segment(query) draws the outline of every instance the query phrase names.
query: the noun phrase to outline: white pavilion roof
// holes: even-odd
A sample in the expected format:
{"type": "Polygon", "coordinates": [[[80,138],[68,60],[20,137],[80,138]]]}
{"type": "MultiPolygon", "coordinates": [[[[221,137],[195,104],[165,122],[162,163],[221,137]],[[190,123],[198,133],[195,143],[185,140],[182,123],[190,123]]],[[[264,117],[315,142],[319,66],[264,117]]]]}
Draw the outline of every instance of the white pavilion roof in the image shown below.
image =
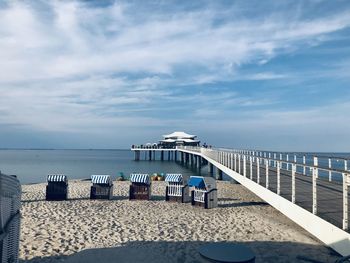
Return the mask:
{"type": "Polygon", "coordinates": [[[164,138],[166,139],[170,138],[175,139],[193,139],[197,136],[195,135],[191,135],[181,131],[177,131],[167,135],[163,135],[164,138]]]}
{"type": "Polygon", "coordinates": [[[168,138],[169,139],[160,140],[160,142],[163,142],[174,143],[176,140],[168,138]]]}

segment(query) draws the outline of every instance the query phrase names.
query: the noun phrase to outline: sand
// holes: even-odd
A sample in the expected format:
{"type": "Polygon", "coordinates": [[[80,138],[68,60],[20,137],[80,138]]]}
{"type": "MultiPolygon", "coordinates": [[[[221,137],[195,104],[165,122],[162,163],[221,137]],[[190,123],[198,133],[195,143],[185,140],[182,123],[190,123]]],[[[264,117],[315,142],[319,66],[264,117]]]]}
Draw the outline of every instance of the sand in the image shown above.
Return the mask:
{"type": "Polygon", "coordinates": [[[115,182],[114,191],[115,200],[89,200],[90,181],[69,181],[69,201],[51,202],[45,201],[45,184],[23,185],[20,251],[20,259],[24,262],[181,262],[209,262],[197,253],[198,247],[209,242],[238,242],[251,248],[256,255],[256,262],[334,262],[339,256],[280,213],[240,185],[227,182],[218,182],[219,208],[206,210],[186,204],[164,202],[165,182],[153,182],[152,189],[153,201],[128,201],[129,182],[115,182]]]}

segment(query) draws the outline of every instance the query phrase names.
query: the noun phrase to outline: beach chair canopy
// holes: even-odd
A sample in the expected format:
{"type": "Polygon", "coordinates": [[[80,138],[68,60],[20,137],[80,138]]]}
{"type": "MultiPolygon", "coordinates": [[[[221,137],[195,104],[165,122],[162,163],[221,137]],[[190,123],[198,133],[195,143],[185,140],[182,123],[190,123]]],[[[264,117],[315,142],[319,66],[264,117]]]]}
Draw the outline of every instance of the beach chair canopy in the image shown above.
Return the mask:
{"type": "Polygon", "coordinates": [[[193,176],[191,176],[189,181],[189,185],[190,187],[194,187],[202,189],[205,189],[205,183],[203,179],[203,177],[193,176]]]}
{"type": "Polygon", "coordinates": [[[207,177],[191,176],[189,182],[189,186],[207,190],[208,191],[216,188],[216,183],[215,179],[211,177],[207,177]]]}
{"type": "Polygon", "coordinates": [[[147,174],[131,174],[130,179],[131,182],[134,183],[141,183],[150,184],[150,176],[147,174]]]}
{"type": "Polygon", "coordinates": [[[111,185],[112,181],[110,175],[91,175],[91,182],[94,184],[104,184],[111,185]]]}
{"type": "Polygon", "coordinates": [[[181,183],[183,185],[187,185],[188,183],[189,177],[188,175],[178,174],[174,174],[176,173],[172,174],[168,173],[167,172],[165,180],[166,182],[175,183],[181,183]]]}
{"type": "Polygon", "coordinates": [[[166,174],[166,176],[165,181],[167,182],[182,183],[183,179],[183,178],[182,174],[166,174]]]}
{"type": "Polygon", "coordinates": [[[50,182],[67,182],[67,176],[63,174],[49,174],[47,177],[47,181],[50,182]]]}

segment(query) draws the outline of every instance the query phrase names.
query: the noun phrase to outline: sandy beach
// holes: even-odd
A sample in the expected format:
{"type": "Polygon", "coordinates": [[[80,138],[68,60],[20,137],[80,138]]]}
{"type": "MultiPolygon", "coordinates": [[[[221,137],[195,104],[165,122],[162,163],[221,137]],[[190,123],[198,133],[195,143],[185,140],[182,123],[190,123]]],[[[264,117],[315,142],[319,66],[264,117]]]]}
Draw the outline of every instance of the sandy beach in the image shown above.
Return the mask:
{"type": "Polygon", "coordinates": [[[256,262],[334,262],[339,256],[310,235],[304,230],[240,185],[227,182],[218,182],[219,208],[206,210],[186,204],[164,202],[165,182],[153,182],[152,189],[153,201],[128,201],[129,182],[114,182],[114,201],[89,200],[90,181],[69,181],[69,201],[55,202],[45,202],[45,184],[23,185],[20,254],[21,262],[182,262],[208,262],[198,254],[197,249],[200,245],[215,241],[239,242],[250,247],[256,255],[256,262]]]}

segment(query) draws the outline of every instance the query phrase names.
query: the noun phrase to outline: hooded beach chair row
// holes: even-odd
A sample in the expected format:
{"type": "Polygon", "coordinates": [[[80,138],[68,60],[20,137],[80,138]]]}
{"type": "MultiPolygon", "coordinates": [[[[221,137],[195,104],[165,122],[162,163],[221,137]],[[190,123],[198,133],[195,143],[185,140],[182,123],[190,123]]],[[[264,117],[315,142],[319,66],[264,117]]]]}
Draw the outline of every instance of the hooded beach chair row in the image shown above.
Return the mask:
{"type": "Polygon", "coordinates": [[[0,263],[18,262],[19,241],[20,227],[20,210],[21,190],[21,186],[16,176],[9,175],[5,175],[0,172],[0,263]]]}
{"type": "MultiPolygon", "coordinates": [[[[167,184],[166,186],[165,197],[166,201],[171,201],[183,203],[191,202],[192,205],[199,206],[206,208],[212,208],[217,207],[217,195],[216,182],[214,178],[208,177],[193,176],[189,177],[187,175],[179,174],[167,174],[165,180],[167,184]]],[[[151,182],[149,174],[134,173],[130,175],[129,200],[151,200],[151,182]]],[[[92,184],[90,192],[90,199],[112,199],[113,195],[113,183],[110,175],[92,175],[91,180],[92,184]]],[[[67,176],[58,174],[60,175],[49,175],[46,196],[46,200],[66,200],[68,196],[68,185],[67,176]]]]}

